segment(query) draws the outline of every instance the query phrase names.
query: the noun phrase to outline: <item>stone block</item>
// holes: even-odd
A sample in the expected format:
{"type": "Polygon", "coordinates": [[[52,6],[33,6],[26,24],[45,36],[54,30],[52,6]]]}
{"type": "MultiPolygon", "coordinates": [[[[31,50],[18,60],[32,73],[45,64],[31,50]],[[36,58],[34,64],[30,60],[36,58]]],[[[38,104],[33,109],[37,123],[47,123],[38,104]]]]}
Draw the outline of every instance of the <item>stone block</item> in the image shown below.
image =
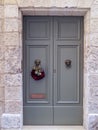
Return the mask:
{"type": "Polygon", "coordinates": [[[4,1],[5,0],[0,0],[0,5],[3,5],[4,1]]]}
{"type": "Polygon", "coordinates": [[[3,5],[0,5],[0,19],[4,17],[4,10],[3,5]]]}
{"type": "Polygon", "coordinates": [[[7,18],[9,19],[5,19],[4,24],[4,32],[11,32],[18,31],[18,19],[13,19],[7,18]]]}
{"type": "Polygon", "coordinates": [[[90,45],[94,46],[98,46],[98,33],[90,33],[89,36],[90,41],[90,45]]]}
{"type": "Polygon", "coordinates": [[[14,129],[10,129],[12,128],[8,129],[2,129],[1,127],[1,130],[24,130],[20,128],[16,129],[18,128],[14,129]]]}
{"type": "MultiPolygon", "coordinates": [[[[5,59],[5,63],[3,68],[4,68],[5,73],[9,73],[13,74],[20,73],[22,72],[21,67],[21,60],[17,58],[16,59],[10,58],[6,60],[5,59]]],[[[2,71],[3,71],[3,70],[2,69],[2,71]]]]}
{"type": "Polygon", "coordinates": [[[4,100],[4,87],[0,87],[0,102],[4,100]]]}
{"type": "Polygon", "coordinates": [[[33,3],[34,5],[33,0],[28,0],[30,1],[26,0],[17,0],[17,2],[20,8],[21,7],[30,7],[34,6],[33,3]]]}
{"type": "Polygon", "coordinates": [[[6,86],[5,85],[5,75],[4,74],[0,74],[0,87],[6,86]]]}
{"type": "Polygon", "coordinates": [[[88,74],[86,73],[84,73],[83,78],[83,82],[84,80],[83,85],[84,86],[83,89],[84,89],[83,98],[84,108],[85,108],[87,104],[87,100],[86,97],[88,94],[88,86],[87,88],[88,84],[88,74]]]}
{"type": "Polygon", "coordinates": [[[89,73],[98,73],[98,59],[97,62],[95,57],[92,58],[94,58],[93,61],[89,61],[87,64],[87,69],[89,73]]]}
{"type": "MultiPolygon", "coordinates": [[[[21,50],[21,58],[23,54],[22,54],[22,47],[23,47],[23,37],[22,37],[22,33],[21,32],[19,33],[19,45],[20,45],[20,50],[21,50]]],[[[21,59],[22,59],[22,58],[21,59]]]]}
{"type": "Polygon", "coordinates": [[[19,46],[19,32],[13,32],[9,33],[5,33],[4,36],[4,44],[7,45],[15,46],[19,46]]]}
{"type": "Polygon", "coordinates": [[[89,113],[98,113],[98,101],[97,103],[98,99],[98,87],[93,87],[91,88],[90,86],[89,90],[88,101],[89,99],[88,106],[89,113]]]}
{"type": "Polygon", "coordinates": [[[4,72],[4,60],[0,60],[0,74],[3,74],[4,72]]]}
{"type": "MultiPolygon", "coordinates": [[[[77,7],[78,0],[63,0],[61,3],[61,0],[55,0],[55,5],[54,3],[53,5],[55,6],[58,7],[69,7],[67,8],[73,7],[73,8],[77,7]]],[[[54,2],[53,0],[51,0],[51,3],[54,2]]]]}
{"type": "MultiPolygon", "coordinates": [[[[54,0],[56,1],[52,0],[48,3],[49,7],[54,7],[52,6],[59,7],[68,7],[66,8],[70,7],[68,8],[72,7],[76,7],[77,5],[77,1],[79,0],[63,0],[61,3],[61,0],[54,0]]],[[[36,0],[34,0],[34,1],[36,8],[39,4],[40,7],[40,3],[41,5],[42,3],[41,1],[36,2],[36,0]],[[39,2],[39,3],[38,3],[38,2],[39,2]]],[[[42,4],[41,7],[42,6],[43,6],[42,4]]],[[[44,2],[45,2],[45,1],[44,0],[44,2]]]]}
{"type": "MultiPolygon", "coordinates": [[[[85,35],[90,33],[90,24],[88,20],[88,22],[86,21],[84,25],[84,33],[85,31],[84,36],[85,38],[85,35]]],[[[89,44],[89,43],[88,42],[88,44],[89,44]]]]}
{"type": "Polygon", "coordinates": [[[0,33],[0,47],[2,46],[2,47],[4,46],[4,39],[3,39],[3,33],[2,32],[0,33]],[[3,45],[3,46],[2,45],[3,45]]]}
{"type": "Polygon", "coordinates": [[[5,104],[5,113],[12,113],[10,114],[14,113],[16,113],[14,114],[18,113],[16,114],[21,113],[22,109],[22,101],[15,100],[11,99],[14,101],[7,101],[6,99],[5,104]]]}
{"type": "Polygon", "coordinates": [[[88,72],[91,73],[98,73],[98,47],[91,46],[89,49],[88,58],[88,72]]]}
{"type": "Polygon", "coordinates": [[[3,32],[3,19],[0,19],[0,32],[3,32]]]}
{"type": "Polygon", "coordinates": [[[21,55],[21,51],[19,47],[17,46],[6,46],[5,51],[5,59],[10,59],[8,58],[12,59],[16,58],[14,59],[20,59],[21,61],[20,57],[21,57],[20,53],[21,55]]]}
{"type": "Polygon", "coordinates": [[[4,60],[4,55],[5,49],[1,44],[0,49],[0,60],[4,60]]]}
{"type": "Polygon", "coordinates": [[[4,4],[16,4],[17,6],[17,0],[4,0],[4,4]]]}
{"type": "Polygon", "coordinates": [[[76,7],[77,5],[78,0],[63,0],[62,2],[59,0],[46,0],[48,1],[44,0],[28,0],[30,1],[26,0],[17,0],[19,7],[51,7],[55,6],[56,7],[76,7]]]}
{"type": "Polygon", "coordinates": [[[22,97],[21,88],[20,86],[17,87],[15,86],[11,87],[5,87],[5,100],[21,100],[22,97]]]}
{"type": "MultiPolygon", "coordinates": [[[[84,16],[84,39],[85,37],[85,36],[89,34],[90,30],[90,11],[88,10],[86,14],[84,16]]],[[[84,43],[84,45],[85,45],[85,44],[84,43]]]]}
{"type": "Polygon", "coordinates": [[[94,0],[93,4],[96,5],[98,4],[98,0],[94,0]]]}
{"type": "Polygon", "coordinates": [[[4,111],[4,101],[0,101],[0,118],[3,113],[4,111]]]}
{"type": "MultiPolygon", "coordinates": [[[[22,22],[23,18],[23,13],[21,8],[21,12],[20,9],[19,9],[18,9],[18,17],[22,22]]],[[[18,4],[18,8],[19,8],[19,6],[18,4]]],[[[29,7],[28,9],[30,10],[29,7]]]]}
{"type": "Polygon", "coordinates": [[[8,114],[4,113],[2,116],[1,121],[1,128],[4,129],[8,129],[12,130],[10,129],[14,130],[15,128],[19,129],[17,128],[21,128],[22,123],[21,120],[22,116],[21,118],[21,114],[8,114]]]}
{"type": "Polygon", "coordinates": [[[91,19],[90,22],[90,32],[97,33],[98,33],[98,19],[91,19]]]}
{"type": "Polygon", "coordinates": [[[97,130],[98,122],[98,114],[89,114],[88,117],[88,130],[97,130]]]}
{"type": "Polygon", "coordinates": [[[5,5],[4,8],[4,12],[5,18],[18,18],[18,6],[16,5],[5,5]]]}
{"type": "Polygon", "coordinates": [[[98,18],[98,5],[93,5],[91,8],[91,18],[98,18]]]}
{"type": "Polygon", "coordinates": [[[93,0],[79,0],[77,6],[79,8],[90,8],[92,4],[93,0]]]}
{"type": "Polygon", "coordinates": [[[88,78],[88,83],[89,87],[98,87],[98,74],[91,74],[93,75],[89,75],[88,78]]]}
{"type": "Polygon", "coordinates": [[[93,87],[91,88],[90,86],[89,93],[89,98],[91,99],[95,99],[93,100],[98,101],[98,87],[93,87]]]}
{"type": "MultiPolygon", "coordinates": [[[[89,33],[90,31],[90,20],[88,19],[84,19],[84,31],[85,33],[89,33]]],[[[86,18],[86,17],[85,16],[85,18],[86,18]]]]}
{"type": "Polygon", "coordinates": [[[22,20],[20,18],[18,21],[19,30],[18,30],[21,34],[22,32],[22,20]]]}
{"type": "Polygon", "coordinates": [[[90,20],[91,11],[89,10],[88,9],[84,16],[84,24],[87,20],[91,21],[90,20]]]}
{"type": "Polygon", "coordinates": [[[5,81],[6,87],[15,86],[22,86],[22,74],[5,74],[5,81]]]}
{"type": "MultiPolygon", "coordinates": [[[[88,32],[86,35],[85,33],[84,39],[84,43],[85,41],[84,46],[84,53],[87,53],[88,48],[89,50],[90,42],[90,34],[88,32]]],[[[83,57],[86,58],[88,57],[83,57]]]]}

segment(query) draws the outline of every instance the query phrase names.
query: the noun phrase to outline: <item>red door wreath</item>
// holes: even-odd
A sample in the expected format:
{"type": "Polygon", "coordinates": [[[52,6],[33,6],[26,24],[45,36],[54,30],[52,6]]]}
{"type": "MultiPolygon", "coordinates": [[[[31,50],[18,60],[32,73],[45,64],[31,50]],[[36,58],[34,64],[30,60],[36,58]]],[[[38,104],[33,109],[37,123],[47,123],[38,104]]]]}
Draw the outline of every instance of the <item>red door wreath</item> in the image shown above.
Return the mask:
{"type": "Polygon", "coordinates": [[[44,78],[45,77],[45,73],[41,66],[41,61],[38,59],[36,59],[35,62],[35,66],[33,66],[33,68],[31,72],[31,75],[34,80],[40,80],[44,78]]]}

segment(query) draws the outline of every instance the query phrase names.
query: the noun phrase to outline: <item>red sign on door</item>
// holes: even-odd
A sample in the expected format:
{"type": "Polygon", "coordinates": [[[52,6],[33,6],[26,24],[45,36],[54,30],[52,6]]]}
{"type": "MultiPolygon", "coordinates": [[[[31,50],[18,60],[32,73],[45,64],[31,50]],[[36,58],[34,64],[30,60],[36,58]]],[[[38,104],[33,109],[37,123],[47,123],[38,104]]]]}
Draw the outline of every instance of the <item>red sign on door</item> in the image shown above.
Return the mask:
{"type": "Polygon", "coordinates": [[[42,94],[37,93],[39,94],[35,93],[37,94],[32,94],[31,97],[33,99],[43,99],[47,96],[46,95],[41,93],[42,94]]]}

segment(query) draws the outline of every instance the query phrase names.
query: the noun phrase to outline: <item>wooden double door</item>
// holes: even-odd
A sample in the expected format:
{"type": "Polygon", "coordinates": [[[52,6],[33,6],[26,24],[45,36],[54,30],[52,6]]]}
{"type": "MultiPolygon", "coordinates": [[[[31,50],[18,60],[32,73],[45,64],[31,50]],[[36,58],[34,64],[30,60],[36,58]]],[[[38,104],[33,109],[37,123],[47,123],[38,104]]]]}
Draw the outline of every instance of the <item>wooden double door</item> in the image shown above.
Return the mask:
{"type": "Polygon", "coordinates": [[[24,96],[23,113],[24,125],[77,125],[82,124],[83,113],[83,109],[82,78],[82,66],[83,36],[83,17],[57,17],[35,16],[25,16],[23,19],[23,29],[24,33],[23,38],[23,47],[24,45],[23,54],[24,59],[23,68],[24,72],[23,77],[24,84],[23,87],[23,98],[24,96]],[[43,70],[45,74],[45,77],[39,80],[32,79],[31,72],[35,65],[35,61],[38,59],[41,61],[40,66],[43,70]]]}

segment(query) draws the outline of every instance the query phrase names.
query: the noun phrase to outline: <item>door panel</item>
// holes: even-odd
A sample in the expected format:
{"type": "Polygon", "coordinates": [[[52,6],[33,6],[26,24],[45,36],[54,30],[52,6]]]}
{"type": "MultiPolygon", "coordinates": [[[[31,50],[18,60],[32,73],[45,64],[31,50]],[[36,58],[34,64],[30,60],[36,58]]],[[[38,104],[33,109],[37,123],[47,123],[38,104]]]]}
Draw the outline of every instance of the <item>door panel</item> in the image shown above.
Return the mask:
{"type": "Polygon", "coordinates": [[[81,112],[83,111],[82,108],[83,110],[82,106],[76,106],[78,107],[73,106],[75,107],[69,106],[69,104],[63,107],[63,105],[62,103],[62,107],[58,106],[55,106],[54,109],[54,124],[57,125],[82,125],[82,117],[83,113],[81,112]]]}
{"type": "Polygon", "coordinates": [[[81,73],[82,68],[82,64],[80,63],[82,59],[82,53],[81,55],[82,49],[82,36],[81,24],[82,26],[81,21],[82,21],[80,17],[64,17],[58,18],[60,17],[55,17],[54,22],[54,63],[54,67],[56,71],[56,74],[53,76],[55,77],[54,80],[54,124],[71,125],[77,125],[82,124],[82,81],[81,77],[82,71],[81,73]],[[66,60],[70,60],[71,62],[71,66],[69,67],[65,64],[66,60]]]}
{"type": "Polygon", "coordinates": [[[42,124],[52,124],[53,120],[53,116],[52,97],[52,65],[53,67],[52,58],[52,37],[51,18],[48,19],[47,17],[25,17],[24,20],[24,31],[25,29],[24,38],[24,80],[24,108],[23,106],[24,114],[24,124],[28,125],[35,124],[33,125],[42,124]],[[41,63],[41,67],[44,69],[45,73],[45,78],[42,78],[44,79],[38,81],[34,80],[31,76],[31,72],[34,65],[34,63],[36,59],[40,59],[41,63]]]}
{"type": "Polygon", "coordinates": [[[79,40],[80,36],[80,32],[79,34],[80,29],[80,25],[79,21],[76,20],[78,19],[72,18],[68,19],[70,18],[67,19],[63,18],[57,18],[57,23],[56,23],[58,27],[57,29],[56,27],[57,31],[57,35],[58,33],[57,38],[59,40],[79,40]]]}
{"type": "Polygon", "coordinates": [[[27,99],[30,99],[26,102],[30,103],[34,103],[36,101],[38,103],[49,103],[49,93],[50,87],[48,87],[48,77],[49,79],[48,75],[45,76],[45,79],[38,81],[32,80],[32,78],[30,74],[31,71],[35,61],[33,60],[38,59],[42,60],[41,61],[41,64],[44,69],[45,72],[47,73],[48,67],[47,69],[48,65],[48,58],[49,50],[48,46],[28,46],[27,49],[27,57],[28,61],[27,66],[29,70],[28,72],[28,76],[30,76],[30,78],[28,82],[28,86],[29,86],[27,90],[27,99]],[[44,98],[40,99],[33,98],[31,97],[35,94],[43,94],[44,96],[44,98]],[[29,59],[30,57],[30,61],[29,59]],[[44,101],[46,102],[43,102],[44,101]]]}
{"type": "Polygon", "coordinates": [[[82,84],[82,52],[83,44],[82,46],[83,38],[83,30],[82,32],[83,24],[83,18],[81,17],[41,17],[43,16],[35,17],[37,16],[27,17],[25,15],[24,20],[24,56],[24,90],[23,94],[24,98],[24,104],[23,108],[24,114],[24,124],[27,125],[78,125],[82,124],[83,107],[82,84]],[[34,63],[36,59],[40,59],[41,61],[41,65],[45,72],[45,76],[42,80],[36,81],[31,77],[31,72],[34,65],[34,63]],[[69,59],[71,61],[71,65],[66,64],[66,60],[68,62],[69,59]]]}
{"type": "Polygon", "coordinates": [[[57,102],[55,103],[79,103],[79,65],[78,67],[79,63],[79,47],[77,46],[58,46],[57,51],[57,102]],[[67,59],[71,60],[71,66],[67,67],[67,65],[65,63],[67,59]]]}
{"type": "Polygon", "coordinates": [[[51,106],[45,107],[47,106],[40,106],[42,105],[38,106],[37,104],[37,107],[35,103],[35,106],[32,107],[32,106],[27,107],[29,106],[24,107],[24,116],[23,121],[24,119],[24,125],[52,125],[53,123],[53,108],[51,106]]]}
{"type": "Polygon", "coordinates": [[[25,39],[30,40],[37,40],[38,41],[39,40],[43,40],[51,38],[50,37],[50,30],[51,32],[50,27],[51,25],[49,24],[51,24],[49,19],[47,18],[40,17],[30,18],[30,17],[27,19],[25,19],[26,24],[25,31],[26,29],[25,35],[26,33],[25,37],[26,35],[25,39]]]}

